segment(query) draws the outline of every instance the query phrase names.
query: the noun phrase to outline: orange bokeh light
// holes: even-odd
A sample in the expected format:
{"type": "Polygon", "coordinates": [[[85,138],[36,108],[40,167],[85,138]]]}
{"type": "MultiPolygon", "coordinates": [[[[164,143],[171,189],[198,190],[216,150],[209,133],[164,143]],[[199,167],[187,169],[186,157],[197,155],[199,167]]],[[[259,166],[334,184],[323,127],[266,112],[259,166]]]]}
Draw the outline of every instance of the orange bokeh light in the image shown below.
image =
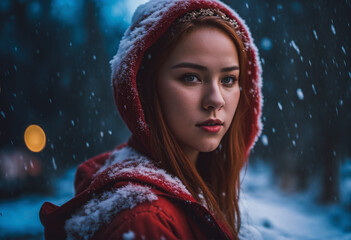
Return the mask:
{"type": "Polygon", "coordinates": [[[25,131],[24,135],[24,139],[25,143],[29,150],[30,150],[33,152],[38,152],[42,151],[46,144],[46,137],[45,133],[41,127],[37,125],[29,125],[25,131]]]}

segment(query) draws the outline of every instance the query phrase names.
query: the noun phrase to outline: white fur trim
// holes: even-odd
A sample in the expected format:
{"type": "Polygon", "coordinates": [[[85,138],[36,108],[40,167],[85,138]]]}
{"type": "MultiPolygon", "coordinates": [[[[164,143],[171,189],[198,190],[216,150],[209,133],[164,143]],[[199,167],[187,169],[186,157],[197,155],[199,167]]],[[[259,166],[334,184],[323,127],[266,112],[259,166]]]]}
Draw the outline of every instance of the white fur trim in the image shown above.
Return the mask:
{"type": "Polygon", "coordinates": [[[153,193],[149,187],[133,185],[134,184],[129,184],[121,188],[115,189],[111,191],[105,192],[89,201],[74,213],[71,218],[67,220],[64,227],[67,234],[67,240],[80,239],[86,240],[91,238],[102,225],[108,223],[121,211],[125,209],[131,209],[138,204],[145,202],[151,202],[157,200],[157,196],[153,193]]]}

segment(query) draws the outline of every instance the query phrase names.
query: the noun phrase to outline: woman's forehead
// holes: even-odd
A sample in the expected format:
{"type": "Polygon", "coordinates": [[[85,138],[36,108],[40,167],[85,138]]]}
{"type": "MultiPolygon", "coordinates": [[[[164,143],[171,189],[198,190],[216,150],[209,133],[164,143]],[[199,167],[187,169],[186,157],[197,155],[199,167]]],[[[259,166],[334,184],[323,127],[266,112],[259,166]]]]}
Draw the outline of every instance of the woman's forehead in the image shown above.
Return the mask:
{"type": "Polygon", "coordinates": [[[166,62],[177,62],[181,61],[190,62],[199,62],[205,65],[209,64],[216,63],[220,65],[226,65],[236,63],[238,62],[238,55],[236,47],[234,43],[230,37],[222,31],[213,27],[202,27],[194,30],[182,37],[176,45],[169,56],[166,60],[166,62]]]}

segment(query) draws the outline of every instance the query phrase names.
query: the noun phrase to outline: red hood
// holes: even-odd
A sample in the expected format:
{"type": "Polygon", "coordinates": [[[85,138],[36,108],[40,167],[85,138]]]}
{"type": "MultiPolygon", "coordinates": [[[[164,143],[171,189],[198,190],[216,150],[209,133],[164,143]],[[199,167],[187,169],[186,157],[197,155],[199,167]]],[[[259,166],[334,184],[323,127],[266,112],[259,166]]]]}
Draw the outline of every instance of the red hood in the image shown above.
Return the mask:
{"type": "Polygon", "coordinates": [[[164,170],[156,166],[154,162],[130,146],[122,145],[112,152],[103,157],[105,161],[99,160],[102,158],[94,158],[82,164],[78,168],[76,178],[76,195],[86,191],[98,192],[102,188],[107,188],[117,182],[136,182],[149,185],[157,188],[162,191],[179,197],[186,200],[196,201],[194,199],[180,180],[176,177],[172,176],[164,170]],[[87,183],[87,179],[91,179],[91,183],[85,189],[83,184],[83,182],[87,183]],[[80,176],[82,176],[83,181],[80,181],[80,176]]]}
{"type": "Polygon", "coordinates": [[[252,106],[247,113],[246,119],[248,120],[244,129],[246,151],[247,155],[259,136],[261,129],[261,120],[260,120],[262,101],[261,88],[261,66],[258,55],[257,49],[254,43],[248,28],[238,14],[226,5],[216,0],[153,0],[138,7],[133,17],[131,26],[126,31],[120,43],[119,49],[117,53],[111,61],[112,73],[112,83],[114,91],[115,102],[118,108],[120,114],[135,138],[147,153],[150,148],[148,139],[149,135],[149,130],[145,120],[137,90],[136,77],[144,52],[164,34],[171,25],[173,21],[187,12],[202,8],[216,8],[222,11],[229,17],[237,21],[245,45],[248,49],[248,63],[247,68],[250,73],[251,79],[249,79],[249,100],[252,106]]]}

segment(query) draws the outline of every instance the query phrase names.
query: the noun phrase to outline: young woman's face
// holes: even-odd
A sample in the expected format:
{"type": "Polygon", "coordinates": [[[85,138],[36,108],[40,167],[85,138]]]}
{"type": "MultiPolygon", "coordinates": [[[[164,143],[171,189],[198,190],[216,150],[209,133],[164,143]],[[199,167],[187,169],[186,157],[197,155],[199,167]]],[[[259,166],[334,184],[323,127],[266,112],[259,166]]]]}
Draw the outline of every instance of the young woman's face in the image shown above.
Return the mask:
{"type": "Polygon", "coordinates": [[[232,121],[239,101],[240,93],[240,89],[238,81],[239,77],[239,60],[236,47],[232,40],[222,31],[212,27],[203,27],[194,30],[182,38],[162,65],[157,74],[157,86],[162,110],[167,124],[183,150],[190,160],[195,161],[199,152],[209,152],[215,150],[230,126],[232,121]]]}

